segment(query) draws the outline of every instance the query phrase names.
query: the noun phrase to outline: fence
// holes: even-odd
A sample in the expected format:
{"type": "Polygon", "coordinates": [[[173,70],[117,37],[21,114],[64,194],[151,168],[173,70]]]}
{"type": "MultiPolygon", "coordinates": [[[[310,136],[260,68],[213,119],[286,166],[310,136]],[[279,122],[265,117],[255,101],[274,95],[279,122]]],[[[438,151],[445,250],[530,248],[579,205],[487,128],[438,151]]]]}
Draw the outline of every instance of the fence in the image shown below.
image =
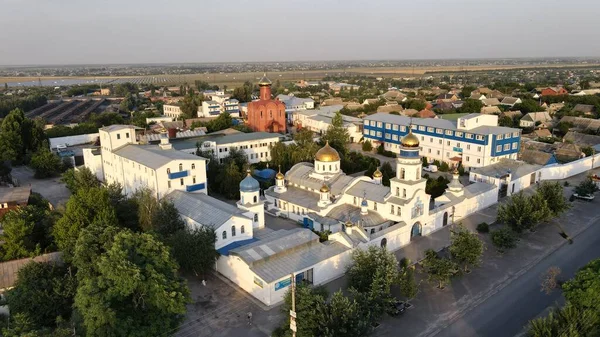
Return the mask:
{"type": "Polygon", "coordinates": [[[51,150],[55,149],[57,145],[65,145],[69,146],[85,144],[95,142],[99,136],[99,133],[94,133],[92,134],[87,134],[71,136],[59,137],[49,139],[50,147],[51,150]]]}

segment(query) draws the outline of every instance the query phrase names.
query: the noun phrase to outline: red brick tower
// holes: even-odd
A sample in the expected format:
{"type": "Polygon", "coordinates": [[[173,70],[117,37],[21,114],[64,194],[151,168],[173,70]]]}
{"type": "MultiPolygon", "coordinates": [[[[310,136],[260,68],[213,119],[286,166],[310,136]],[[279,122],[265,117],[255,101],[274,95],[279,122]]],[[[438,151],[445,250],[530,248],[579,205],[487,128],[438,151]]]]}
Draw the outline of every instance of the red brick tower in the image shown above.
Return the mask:
{"type": "Polygon", "coordinates": [[[267,78],[265,74],[258,84],[260,88],[260,96],[258,101],[253,101],[248,104],[247,123],[250,128],[256,131],[286,133],[286,118],[285,105],[281,101],[271,99],[271,86],[272,82],[267,78]]]}

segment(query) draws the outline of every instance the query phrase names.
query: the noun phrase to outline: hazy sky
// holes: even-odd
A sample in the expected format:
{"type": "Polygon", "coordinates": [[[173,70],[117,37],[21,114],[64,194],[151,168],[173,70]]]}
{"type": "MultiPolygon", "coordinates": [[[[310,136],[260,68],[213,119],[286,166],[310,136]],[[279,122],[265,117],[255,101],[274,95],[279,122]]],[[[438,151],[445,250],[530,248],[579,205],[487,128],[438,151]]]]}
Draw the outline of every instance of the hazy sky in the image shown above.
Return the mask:
{"type": "Polygon", "coordinates": [[[573,56],[600,56],[600,0],[592,0],[374,0],[95,0],[0,0],[0,65],[34,64],[199,62],[388,59],[417,59],[573,56]]]}

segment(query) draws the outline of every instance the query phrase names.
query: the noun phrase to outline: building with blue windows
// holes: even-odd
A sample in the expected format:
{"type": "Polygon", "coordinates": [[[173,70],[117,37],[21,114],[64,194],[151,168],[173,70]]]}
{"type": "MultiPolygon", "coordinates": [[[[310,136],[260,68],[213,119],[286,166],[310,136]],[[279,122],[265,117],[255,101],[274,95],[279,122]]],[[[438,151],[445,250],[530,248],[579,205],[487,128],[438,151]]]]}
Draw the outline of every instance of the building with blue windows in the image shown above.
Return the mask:
{"type": "Polygon", "coordinates": [[[474,113],[463,116],[456,121],[434,118],[412,118],[404,116],[378,113],[365,117],[363,130],[364,140],[370,140],[374,146],[384,146],[385,150],[400,153],[401,139],[409,133],[409,128],[412,124],[412,131],[418,138],[420,142],[420,150],[419,154],[430,162],[436,160],[446,162],[452,166],[460,164],[467,168],[476,167],[481,167],[493,164],[504,158],[516,159],[520,148],[521,129],[498,126],[498,116],[474,113]]]}

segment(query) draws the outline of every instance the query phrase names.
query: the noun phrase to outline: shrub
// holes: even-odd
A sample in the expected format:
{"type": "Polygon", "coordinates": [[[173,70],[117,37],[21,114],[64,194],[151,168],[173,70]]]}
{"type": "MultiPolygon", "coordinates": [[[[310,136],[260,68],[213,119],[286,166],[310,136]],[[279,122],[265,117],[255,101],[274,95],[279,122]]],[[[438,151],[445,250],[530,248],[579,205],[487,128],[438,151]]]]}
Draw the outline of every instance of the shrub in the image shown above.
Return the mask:
{"type": "Polygon", "coordinates": [[[478,224],[476,228],[476,230],[480,233],[488,233],[489,231],[489,225],[485,222],[481,222],[483,223],[478,224]]]}
{"type": "Polygon", "coordinates": [[[377,153],[384,156],[393,158],[397,156],[396,155],[394,152],[385,150],[383,144],[377,148],[377,153]]]}
{"type": "Polygon", "coordinates": [[[438,167],[440,171],[445,172],[449,171],[449,166],[446,162],[442,162],[439,167],[438,167]]]}
{"type": "Polygon", "coordinates": [[[428,159],[426,157],[422,157],[422,165],[423,167],[427,167],[429,164],[428,159]]]}
{"type": "Polygon", "coordinates": [[[362,150],[368,152],[372,151],[373,148],[371,142],[368,140],[366,140],[362,145],[362,150]]]}
{"type": "Polygon", "coordinates": [[[462,165],[458,167],[458,171],[460,176],[466,175],[465,174],[466,172],[463,166],[462,165]]]}
{"type": "Polygon", "coordinates": [[[502,228],[492,231],[490,236],[492,242],[499,252],[503,252],[508,249],[516,247],[516,244],[519,239],[514,231],[507,227],[502,227],[502,228]]]}
{"type": "Polygon", "coordinates": [[[567,187],[571,184],[567,181],[565,181],[563,185],[566,187],[567,187]]]}

